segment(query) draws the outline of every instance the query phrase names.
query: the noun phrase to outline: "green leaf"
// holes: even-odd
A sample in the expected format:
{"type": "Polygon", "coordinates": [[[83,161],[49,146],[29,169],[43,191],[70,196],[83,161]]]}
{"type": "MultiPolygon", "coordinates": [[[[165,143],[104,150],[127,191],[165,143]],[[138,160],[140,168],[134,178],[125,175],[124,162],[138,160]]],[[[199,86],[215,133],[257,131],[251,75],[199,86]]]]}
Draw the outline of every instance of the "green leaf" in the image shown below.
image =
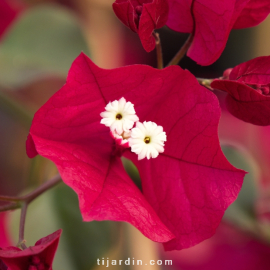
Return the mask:
{"type": "Polygon", "coordinates": [[[240,169],[244,170],[248,172],[244,179],[243,185],[237,199],[227,210],[225,214],[225,218],[234,219],[236,212],[243,212],[243,214],[247,215],[252,218],[254,217],[254,207],[258,192],[257,187],[255,183],[255,177],[256,177],[252,162],[246,155],[235,148],[227,146],[222,147],[222,148],[225,155],[231,164],[240,169]]]}
{"type": "Polygon", "coordinates": [[[0,81],[2,85],[13,87],[18,87],[28,83],[38,78],[51,75],[56,76],[62,76],[66,77],[69,68],[74,59],[78,56],[81,51],[88,53],[87,46],[83,37],[77,21],[69,11],[56,5],[46,5],[31,9],[23,14],[15,23],[6,37],[1,44],[0,49],[0,81]]]}
{"type": "Polygon", "coordinates": [[[54,208],[59,221],[60,227],[63,228],[63,237],[67,245],[68,252],[74,266],[75,265],[74,269],[83,270],[89,270],[97,266],[97,258],[101,258],[104,257],[111,247],[115,246],[120,236],[119,227],[120,223],[105,221],[99,222],[95,221],[91,222],[83,222],[82,219],[78,204],[78,198],[74,191],[64,184],[54,189],[54,208]]]}
{"type": "Polygon", "coordinates": [[[133,162],[123,157],[121,159],[125,170],[133,181],[137,187],[141,190],[142,190],[142,186],[140,177],[139,172],[137,168],[133,163],[133,162]]]}

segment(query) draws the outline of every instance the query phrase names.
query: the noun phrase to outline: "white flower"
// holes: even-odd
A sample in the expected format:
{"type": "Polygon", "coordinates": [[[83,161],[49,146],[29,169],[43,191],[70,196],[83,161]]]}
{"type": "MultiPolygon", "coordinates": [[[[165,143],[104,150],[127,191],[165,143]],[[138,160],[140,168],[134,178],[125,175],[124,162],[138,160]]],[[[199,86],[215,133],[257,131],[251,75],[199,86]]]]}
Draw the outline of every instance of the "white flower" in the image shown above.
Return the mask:
{"type": "Polygon", "coordinates": [[[131,131],[127,131],[126,133],[125,131],[120,135],[119,135],[115,132],[111,132],[111,136],[115,139],[118,144],[127,148],[130,148],[128,139],[130,138],[131,131]]]}
{"type": "Polygon", "coordinates": [[[136,127],[131,130],[131,138],[129,138],[129,143],[132,152],[138,154],[138,161],[146,157],[148,159],[152,158],[156,158],[160,153],[164,152],[164,143],[166,140],[166,134],[163,130],[163,126],[159,126],[155,123],[150,121],[148,122],[144,121],[143,123],[137,122],[136,127]]]}
{"type": "Polygon", "coordinates": [[[125,98],[122,97],[119,101],[116,100],[112,102],[109,102],[105,108],[106,111],[100,114],[102,118],[101,123],[110,128],[112,132],[116,132],[119,136],[120,135],[124,132],[128,132],[139,119],[136,114],[134,109],[134,105],[130,102],[126,102],[125,98]]]}

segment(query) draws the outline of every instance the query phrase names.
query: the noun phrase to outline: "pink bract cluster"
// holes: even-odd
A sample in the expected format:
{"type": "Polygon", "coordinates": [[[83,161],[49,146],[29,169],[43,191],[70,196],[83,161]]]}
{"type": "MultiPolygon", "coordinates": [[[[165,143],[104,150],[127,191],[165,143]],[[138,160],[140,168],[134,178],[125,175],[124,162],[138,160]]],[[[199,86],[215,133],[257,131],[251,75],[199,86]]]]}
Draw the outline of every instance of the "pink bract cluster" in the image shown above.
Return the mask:
{"type": "Polygon", "coordinates": [[[141,41],[144,48],[147,52],[154,50],[155,46],[155,39],[153,35],[153,30],[160,28],[166,24],[168,17],[168,4],[167,0],[116,0],[113,6],[114,11],[118,18],[128,27],[134,32],[138,33],[141,41]]]}
{"type": "Polygon", "coordinates": [[[264,20],[270,12],[270,2],[267,0],[229,0],[225,1],[207,0],[168,0],[170,11],[167,26],[176,31],[186,33],[194,33],[194,39],[191,46],[188,51],[187,55],[196,62],[201,65],[209,65],[216,61],[220,56],[224,49],[231,30],[245,28],[255,26],[264,20]]]}
{"type": "Polygon", "coordinates": [[[241,64],[231,69],[225,71],[222,79],[217,79],[212,82],[211,86],[216,89],[222,90],[227,92],[226,105],[231,114],[244,121],[257,125],[265,126],[270,125],[270,97],[269,93],[270,79],[270,56],[265,56],[256,58],[241,64]]]}
{"type": "Polygon", "coordinates": [[[245,173],[229,164],[222,152],[219,143],[217,129],[220,116],[220,110],[217,98],[205,88],[200,85],[191,73],[177,66],[173,66],[160,70],[142,65],[129,66],[111,70],[100,69],[85,55],[81,54],[73,63],[68,75],[67,82],[35,115],[27,143],[27,154],[33,158],[37,153],[52,160],[56,164],[64,182],[76,191],[79,198],[80,208],[84,221],[103,220],[125,221],[132,224],[153,241],[163,242],[166,250],[180,249],[192,246],[213,235],[226,209],[235,199],[241,187],[245,173]],[[100,115],[109,101],[119,100],[122,96],[136,106],[136,112],[141,122],[149,119],[162,126],[167,135],[167,141],[164,152],[155,159],[137,161],[137,155],[131,152],[129,148],[121,148],[110,135],[110,130],[100,123],[100,115]],[[142,182],[143,194],[134,184],[125,171],[120,158],[122,156],[131,159],[139,169],[142,182]]]}
{"type": "MultiPolygon", "coordinates": [[[[218,126],[221,112],[219,102],[213,92],[199,84],[202,79],[196,78],[188,71],[176,66],[163,67],[161,52],[158,51],[158,66],[164,69],[157,69],[144,65],[135,65],[108,70],[99,68],[82,52],[74,61],[69,71],[66,84],[43,105],[36,113],[26,143],[27,155],[32,158],[39,154],[49,159],[55,163],[64,182],[78,194],[80,210],[84,221],[101,220],[123,221],[132,224],[151,240],[163,243],[165,250],[179,250],[193,246],[210,237],[214,234],[227,208],[236,198],[241,188],[245,172],[234,167],[227,161],[221,149],[218,136],[218,126]],[[146,153],[140,150],[151,141],[151,136],[135,136],[144,124],[149,126],[153,124],[163,135],[163,139],[159,146],[158,154],[146,153]],[[125,171],[121,157],[131,160],[138,169],[142,184],[142,191],[137,187],[125,171]],[[122,108],[126,103],[135,108],[137,118],[127,117],[129,111],[122,108]],[[119,121],[130,120],[128,128],[121,126],[119,121]],[[123,110],[119,115],[115,103],[123,110]],[[132,126],[139,120],[137,127],[132,126]]],[[[187,50],[187,55],[201,65],[210,65],[219,58],[224,49],[231,30],[255,26],[265,19],[270,11],[270,0],[231,0],[225,1],[203,0],[116,0],[112,6],[117,17],[128,27],[139,36],[143,47],[148,52],[161,49],[155,30],[166,25],[175,31],[192,34],[186,44],[190,44],[189,48],[182,47],[182,56],[187,50]]],[[[210,87],[227,92],[226,105],[231,114],[244,121],[259,125],[270,125],[270,56],[256,58],[225,71],[222,78],[213,80],[210,87]]],[[[39,240],[35,246],[22,250],[14,247],[0,249],[0,268],[20,269],[22,264],[30,270],[50,269],[61,231],[57,232],[39,240]]]]}
{"type": "Polygon", "coordinates": [[[153,30],[166,25],[175,31],[185,33],[193,33],[194,37],[192,44],[188,51],[187,55],[196,62],[201,65],[209,65],[216,61],[220,56],[224,49],[230,33],[232,29],[240,29],[255,26],[264,20],[268,15],[270,11],[270,4],[268,0],[230,0],[226,1],[206,0],[125,0],[116,0],[113,6],[115,13],[121,21],[133,31],[137,32],[146,51],[150,51],[154,49],[155,45],[155,41],[152,35],[153,30]]]}
{"type": "Polygon", "coordinates": [[[59,230],[47,236],[42,238],[36,242],[35,246],[30,247],[24,250],[18,248],[13,246],[7,247],[0,249],[0,269],[7,270],[23,270],[21,269],[30,270],[52,270],[52,264],[56,250],[57,250],[59,239],[62,231],[59,230]]]}

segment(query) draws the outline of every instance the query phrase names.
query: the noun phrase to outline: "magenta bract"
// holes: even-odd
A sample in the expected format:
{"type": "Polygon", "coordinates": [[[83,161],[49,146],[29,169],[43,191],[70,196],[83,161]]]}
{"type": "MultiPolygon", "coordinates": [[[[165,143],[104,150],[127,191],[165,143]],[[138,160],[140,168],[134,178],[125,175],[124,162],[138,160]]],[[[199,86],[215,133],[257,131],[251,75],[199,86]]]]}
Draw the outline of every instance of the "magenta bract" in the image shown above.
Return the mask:
{"type": "Polygon", "coordinates": [[[81,213],[85,221],[102,220],[126,221],[132,224],[153,241],[166,242],[165,249],[180,249],[191,246],[213,235],[227,207],[236,199],[245,173],[229,164],[221,151],[218,139],[217,128],[220,116],[220,109],[217,99],[212,93],[201,86],[190,72],[182,70],[178,65],[159,70],[143,65],[135,65],[109,70],[98,68],[86,55],[82,54],[74,62],[69,72],[66,85],[57,92],[35,115],[28,140],[27,149],[29,155],[33,156],[36,152],[45,157],[50,159],[56,164],[64,182],[76,191],[78,195],[81,213]],[[132,103],[141,122],[152,121],[162,126],[167,135],[165,151],[155,159],[137,161],[139,157],[128,148],[121,148],[110,135],[110,129],[100,123],[101,119],[100,115],[109,101],[119,100],[122,96],[132,103]],[[125,171],[120,159],[121,155],[131,159],[138,167],[142,181],[143,193],[136,187],[125,171]]]}
{"type": "Polygon", "coordinates": [[[174,30],[179,32],[190,33],[194,32],[194,37],[193,42],[187,53],[188,56],[201,65],[209,65],[216,61],[224,50],[225,46],[231,30],[234,28],[244,28],[254,26],[258,24],[266,18],[270,11],[270,3],[266,0],[230,0],[226,1],[204,0],[168,0],[169,4],[169,16],[167,26],[174,30]]]}
{"type": "Polygon", "coordinates": [[[0,258],[10,269],[15,270],[41,269],[46,270],[52,270],[52,265],[53,261],[58,245],[59,240],[62,230],[59,230],[37,241],[35,245],[24,250],[18,248],[13,246],[0,249],[0,258]]]}
{"type": "Polygon", "coordinates": [[[155,47],[155,39],[152,34],[154,30],[160,28],[166,24],[168,17],[168,4],[167,0],[116,0],[113,5],[113,9],[116,15],[125,25],[138,34],[144,49],[148,52],[152,51],[155,47]]]}
{"type": "Polygon", "coordinates": [[[263,21],[268,15],[270,10],[270,2],[267,0],[249,0],[245,5],[233,26],[234,29],[238,29],[256,26],[257,25],[263,21]]]}
{"type": "Polygon", "coordinates": [[[3,247],[10,245],[10,241],[7,229],[7,223],[6,225],[7,217],[7,213],[5,212],[1,212],[0,215],[0,246],[3,247]]]}
{"type": "Polygon", "coordinates": [[[222,90],[227,92],[226,103],[229,112],[241,120],[257,125],[265,126],[270,125],[270,120],[269,116],[270,112],[270,97],[269,93],[270,79],[270,56],[265,56],[263,57],[259,57],[243,63],[233,68],[229,73],[225,71],[224,74],[226,73],[225,80],[214,80],[211,85],[214,88],[222,90]]]}

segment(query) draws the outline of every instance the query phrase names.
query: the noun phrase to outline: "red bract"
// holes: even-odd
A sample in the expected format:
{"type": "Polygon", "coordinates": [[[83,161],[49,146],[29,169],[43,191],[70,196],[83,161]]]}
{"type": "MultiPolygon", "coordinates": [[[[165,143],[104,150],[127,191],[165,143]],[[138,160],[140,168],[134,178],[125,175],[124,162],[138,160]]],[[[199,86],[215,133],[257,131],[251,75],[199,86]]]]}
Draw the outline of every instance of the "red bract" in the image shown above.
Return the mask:
{"type": "Polygon", "coordinates": [[[66,85],[55,94],[35,115],[30,132],[27,149],[28,155],[33,157],[37,153],[52,160],[56,164],[64,182],[74,189],[79,197],[80,208],[84,221],[99,220],[127,221],[136,227],[146,236],[154,241],[166,242],[165,249],[179,249],[191,246],[213,235],[225,210],[235,199],[241,187],[244,173],[230,165],[221,151],[217,134],[217,128],[220,116],[220,110],[216,97],[209,91],[199,85],[193,75],[177,66],[172,66],[162,70],[158,70],[145,65],[134,65],[111,70],[105,70],[98,67],[82,53],[74,62],[69,72],[66,85]],[[110,129],[100,123],[101,119],[100,115],[109,101],[119,100],[122,96],[132,103],[141,122],[152,121],[162,126],[167,135],[165,151],[155,159],[137,161],[138,157],[127,148],[120,148],[110,135],[110,129]],[[125,172],[120,159],[122,154],[135,162],[141,175],[143,190],[143,195],[125,172]]]}
{"type": "Polygon", "coordinates": [[[209,65],[216,61],[224,50],[230,31],[234,28],[244,28],[254,26],[258,24],[266,18],[270,11],[270,2],[267,0],[229,0],[225,1],[207,0],[169,0],[169,16],[167,26],[174,30],[179,32],[190,33],[194,32],[194,37],[193,42],[187,54],[188,56],[201,65],[209,65]]]}
{"type": "Polygon", "coordinates": [[[52,265],[54,257],[62,230],[59,230],[37,241],[35,245],[24,250],[22,250],[16,247],[12,247],[3,248],[0,252],[0,259],[8,266],[10,270],[52,270],[52,265]]]}
{"type": "MultiPolygon", "coordinates": [[[[0,215],[0,247],[8,246],[10,241],[9,240],[7,236],[6,225],[6,214],[5,212],[1,212],[0,215]]],[[[0,270],[7,270],[7,266],[3,263],[1,259],[0,260],[0,270]]],[[[0,249],[1,251],[1,248],[0,249]]]]}
{"type": "Polygon", "coordinates": [[[244,121],[257,125],[265,126],[270,124],[270,97],[269,93],[270,79],[270,56],[256,58],[241,64],[233,68],[229,73],[225,71],[226,75],[224,76],[225,80],[214,80],[211,85],[214,88],[226,91],[228,94],[226,98],[226,105],[231,114],[244,121]]]}
{"type": "Polygon", "coordinates": [[[270,2],[267,0],[249,0],[245,5],[237,19],[233,26],[234,29],[238,29],[256,26],[257,25],[263,21],[268,15],[270,10],[270,2]]]}
{"type": "Polygon", "coordinates": [[[1,247],[10,245],[10,240],[8,236],[6,221],[7,213],[3,212],[1,212],[0,215],[0,245],[1,247]]]}
{"type": "Polygon", "coordinates": [[[152,34],[154,30],[160,28],[166,24],[168,17],[168,4],[167,0],[116,0],[113,5],[113,9],[118,18],[128,27],[133,31],[138,34],[144,48],[148,52],[152,51],[155,47],[155,39],[152,34]]]}

